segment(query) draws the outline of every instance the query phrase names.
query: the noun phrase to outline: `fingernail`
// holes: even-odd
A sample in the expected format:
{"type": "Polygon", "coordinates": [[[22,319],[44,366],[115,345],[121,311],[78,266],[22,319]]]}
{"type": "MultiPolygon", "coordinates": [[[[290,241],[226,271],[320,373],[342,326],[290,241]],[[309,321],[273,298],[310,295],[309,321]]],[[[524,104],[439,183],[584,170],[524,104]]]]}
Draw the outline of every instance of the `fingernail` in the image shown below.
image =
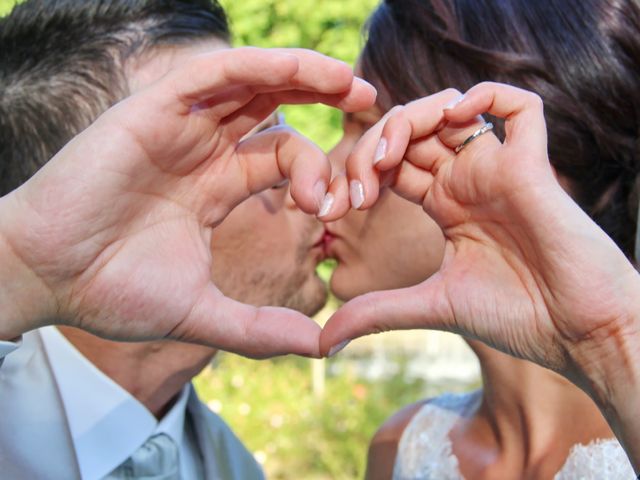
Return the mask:
{"type": "Polygon", "coordinates": [[[327,215],[331,210],[333,206],[335,199],[334,195],[328,192],[325,196],[318,214],[318,217],[322,217],[327,215]]]}
{"type": "Polygon", "coordinates": [[[443,109],[444,110],[449,110],[453,109],[460,103],[464,100],[465,96],[466,95],[461,95],[461,96],[453,100],[446,105],[443,109]]]}
{"type": "Polygon", "coordinates": [[[373,165],[375,165],[385,158],[387,151],[387,149],[388,143],[386,138],[382,137],[379,142],[376,149],[374,158],[373,165]]]}
{"type": "Polygon", "coordinates": [[[364,203],[364,188],[362,182],[353,179],[350,183],[350,198],[352,206],[357,209],[364,203]]]}
{"type": "Polygon", "coordinates": [[[373,84],[366,80],[360,77],[356,77],[358,82],[359,81],[362,84],[371,88],[372,90],[377,91],[373,84]]]}
{"type": "Polygon", "coordinates": [[[327,184],[324,180],[320,180],[316,182],[313,191],[314,197],[316,201],[317,207],[320,209],[323,204],[325,197],[327,193],[327,184]]]}
{"type": "Polygon", "coordinates": [[[332,357],[334,356],[345,348],[350,342],[350,340],[344,340],[338,344],[331,347],[328,353],[328,357],[332,357]]]}

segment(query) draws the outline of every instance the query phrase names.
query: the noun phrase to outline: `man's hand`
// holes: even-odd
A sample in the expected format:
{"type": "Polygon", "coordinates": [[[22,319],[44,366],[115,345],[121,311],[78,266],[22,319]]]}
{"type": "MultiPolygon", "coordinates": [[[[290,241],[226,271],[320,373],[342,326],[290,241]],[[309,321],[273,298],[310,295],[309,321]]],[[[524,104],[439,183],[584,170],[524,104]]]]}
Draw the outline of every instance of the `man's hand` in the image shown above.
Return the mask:
{"type": "MultiPolygon", "coordinates": [[[[350,112],[367,108],[375,101],[375,91],[342,63],[310,51],[243,48],[219,51],[195,57],[146,89],[114,106],[71,142],[25,185],[0,200],[0,249],[3,259],[0,276],[6,287],[0,295],[0,310],[4,312],[0,338],[10,338],[47,323],[66,323],[110,339],[141,340],[169,338],[201,343],[258,358],[291,352],[317,357],[319,326],[302,314],[278,308],[254,308],[224,297],[209,278],[213,259],[208,247],[216,226],[243,199],[290,177],[292,195],[303,211],[316,214],[330,180],[330,166],[322,151],[287,128],[275,128],[241,141],[242,137],[282,103],[322,102],[350,112]]],[[[346,191],[339,195],[343,204],[348,202],[346,191]]]]}

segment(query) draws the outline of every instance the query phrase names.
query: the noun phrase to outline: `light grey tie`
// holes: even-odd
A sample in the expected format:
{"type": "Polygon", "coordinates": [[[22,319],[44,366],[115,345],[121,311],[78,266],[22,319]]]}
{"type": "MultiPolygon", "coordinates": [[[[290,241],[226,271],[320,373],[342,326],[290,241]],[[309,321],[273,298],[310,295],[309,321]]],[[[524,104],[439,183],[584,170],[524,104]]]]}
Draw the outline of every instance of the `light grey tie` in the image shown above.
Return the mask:
{"type": "Polygon", "coordinates": [[[123,463],[112,472],[106,476],[104,480],[180,480],[179,463],[179,452],[176,444],[167,434],[158,434],[151,437],[140,447],[123,463]]]}

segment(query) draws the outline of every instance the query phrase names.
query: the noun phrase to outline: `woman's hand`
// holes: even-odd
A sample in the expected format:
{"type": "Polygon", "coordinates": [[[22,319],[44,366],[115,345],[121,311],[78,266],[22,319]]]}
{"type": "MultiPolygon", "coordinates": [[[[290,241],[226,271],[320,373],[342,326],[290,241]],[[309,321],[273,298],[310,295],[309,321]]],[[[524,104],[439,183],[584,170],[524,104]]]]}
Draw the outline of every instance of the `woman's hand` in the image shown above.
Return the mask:
{"type": "MultiPolygon", "coordinates": [[[[210,237],[216,226],[245,198],[290,177],[292,195],[303,211],[316,214],[330,179],[330,166],[322,150],[287,128],[277,127],[242,141],[243,137],[280,104],[322,102],[351,112],[369,107],[375,100],[375,90],[355,77],[347,65],[313,52],[301,50],[267,50],[247,48],[222,50],[192,58],[153,85],[116,105],[64,148],[41,171],[19,189],[0,199],[0,309],[3,313],[0,338],[8,339],[47,323],[66,323],[111,339],[138,340],[169,338],[201,343],[257,357],[288,353],[318,356],[319,326],[302,314],[278,308],[254,308],[224,297],[211,281],[210,237]]],[[[346,191],[337,200],[349,204],[346,191]]]]}
{"type": "Polygon", "coordinates": [[[394,110],[363,138],[346,163],[349,180],[362,182],[365,200],[361,208],[371,207],[378,196],[380,176],[399,194],[423,205],[425,211],[440,224],[446,238],[446,251],[440,271],[421,284],[407,289],[367,294],[345,304],[328,322],[321,335],[321,351],[326,354],[347,340],[371,333],[395,329],[432,328],[452,331],[471,337],[518,357],[528,359],[564,374],[592,394],[603,409],[622,396],[635,374],[640,356],[640,276],[610,238],[580,209],[558,183],[547,157],[546,134],[542,102],[537,95],[505,85],[486,83],[474,87],[455,105],[461,94],[451,89],[394,110]],[[453,150],[485,123],[477,116],[487,112],[506,121],[506,138],[503,144],[491,132],[481,135],[456,154],[453,150]]]}

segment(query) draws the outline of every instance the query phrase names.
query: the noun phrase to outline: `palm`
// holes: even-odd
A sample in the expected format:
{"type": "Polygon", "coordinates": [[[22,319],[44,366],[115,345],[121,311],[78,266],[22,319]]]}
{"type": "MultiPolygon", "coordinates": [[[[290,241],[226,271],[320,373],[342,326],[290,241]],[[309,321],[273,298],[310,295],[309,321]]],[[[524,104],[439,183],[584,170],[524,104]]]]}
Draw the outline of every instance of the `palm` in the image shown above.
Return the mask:
{"type": "Polygon", "coordinates": [[[433,182],[424,199],[423,206],[440,224],[446,239],[445,257],[438,273],[423,285],[429,290],[435,284],[439,291],[438,315],[448,328],[478,338],[492,338],[501,348],[521,356],[533,358],[550,352],[536,352],[536,345],[549,345],[548,338],[532,338],[553,335],[546,300],[536,282],[539,266],[530,264],[528,259],[536,257],[524,249],[522,229],[515,223],[505,223],[504,218],[513,218],[518,209],[501,200],[505,194],[528,196],[532,178],[517,179],[520,169],[510,173],[502,168],[505,147],[497,147],[490,154],[485,150],[481,153],[487,156],[481,162],[471,154],[463,154],[440,165],[435,169],[433,182]]]}
{"type": "Polygon", "coordinates": [[[209,247],[213,229],[245,198],[290,176],[294,196],[303,210],[314,214],[317,207],[311,191],[315,181],[329,175],[328,162],[318,148],[286,129],[276,129],[242,141],[242,137],[282,102],[321,101],[347,109],[367,107],[373,100],[372,91],[355,81],[346,67],[319,55],[297,51],[292,55],[252,49],[220,52],[196,58],[152,86],[115,106],[72,142],[28,183],[14,193],[16,216],[31,220],[12,228],[21,257],[55,295],[58,319],[112,339],[176,338],[200,342],[254,356],[293,352],[316,356],[319,327],[301,314],[284,310],[256,309],[225,298],[211,281],[212,256],[209,247]],[[285,338],[282,331],[297,330],[299,337],[285,338]],[[315,71],[329,68],[329,74],[319,79],[315,71]],[[223,72],[217,77],[212,71],[213,64],[223,72]],[[56,252],[68,252],[63,258],[56,252]]]}

